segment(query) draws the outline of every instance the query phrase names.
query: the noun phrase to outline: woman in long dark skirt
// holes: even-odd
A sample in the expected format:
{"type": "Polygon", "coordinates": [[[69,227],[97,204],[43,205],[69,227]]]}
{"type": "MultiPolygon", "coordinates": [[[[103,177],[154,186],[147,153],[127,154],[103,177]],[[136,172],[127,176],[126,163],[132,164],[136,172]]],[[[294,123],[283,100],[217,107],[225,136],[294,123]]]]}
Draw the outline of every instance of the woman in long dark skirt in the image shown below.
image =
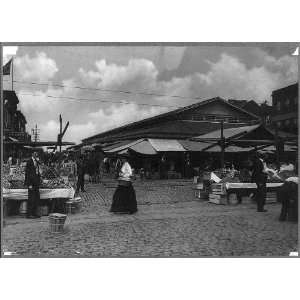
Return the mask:
{"type": "Polygon", "coordinates": [[[128,156],[123,155],[121,159],[122,159],[122,165],[120,171],[119,170],[118,186],[113,196],[113,199],[111,207],[110,212],[117,213],[125,213],[132,214],[137,212],[137,204],[135,191],[132,184],[132,178],[133,174],[132,169],[127,159],[128,156]]]}

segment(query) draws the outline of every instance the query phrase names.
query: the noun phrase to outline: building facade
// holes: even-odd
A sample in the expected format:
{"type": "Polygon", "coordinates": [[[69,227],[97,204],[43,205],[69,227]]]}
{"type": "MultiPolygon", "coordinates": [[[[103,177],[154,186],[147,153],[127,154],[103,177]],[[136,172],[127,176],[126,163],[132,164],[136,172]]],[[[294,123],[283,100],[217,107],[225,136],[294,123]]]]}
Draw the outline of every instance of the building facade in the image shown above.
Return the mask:
{"type": "Polygon", "coordinates": [[[10,155],[14,158],[18,158],[21,154],[23,148],[17,143],[31,141],[31,137],[26,131],[26,119],[22,112],[18,108],[19,99],[14,91],[4,90],[3,93],[3,122],[4,144],[4,162],[10,155]]]}
{"type": "Polygon", "coordinates": [[[298,83],[276,90],[272,91],[272,101],[273,109],[272,124],[280,130],[291,133],[297,134],[298,130],[298,83]]]}

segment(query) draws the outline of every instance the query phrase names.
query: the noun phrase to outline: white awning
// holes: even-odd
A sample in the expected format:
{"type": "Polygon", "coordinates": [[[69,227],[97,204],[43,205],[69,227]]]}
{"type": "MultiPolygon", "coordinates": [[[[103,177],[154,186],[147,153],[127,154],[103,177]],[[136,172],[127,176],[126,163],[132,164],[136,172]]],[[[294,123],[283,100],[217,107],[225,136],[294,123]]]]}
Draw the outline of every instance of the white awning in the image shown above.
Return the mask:
{"type": "Polygon", "coordinates": [[[144,140],[130,147],[130,149],[138,153],[148,155],[153,155],[157,154],[157,153],[148,140],[144,140]]]}
{"type": "Polygon", "coordinates": [[[148,139],[154,149],[159,152],[184,152],[186,151],[182,145],[176,140],[166,139],[148,139]]]}
{"type": "Polygon", "coordinates": [[[133,141],[118,147],[113,148],[109,150],[104,151],[108,153],[114,153],[119,152],[126,149],[130,148],[130,147],[135,145],[143,141],[143,139],[138,139],[140,140],[133,141]]]}

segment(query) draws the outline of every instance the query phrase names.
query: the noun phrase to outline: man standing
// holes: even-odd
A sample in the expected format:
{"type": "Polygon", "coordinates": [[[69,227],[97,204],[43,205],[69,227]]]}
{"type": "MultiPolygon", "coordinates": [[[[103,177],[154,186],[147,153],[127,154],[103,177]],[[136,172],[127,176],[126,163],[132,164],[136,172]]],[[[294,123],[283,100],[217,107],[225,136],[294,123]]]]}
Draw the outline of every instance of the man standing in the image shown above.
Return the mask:
{"type": "Polygon", "coordinates": [[[28,192],[27,213],[27,218],[39,218],[41,217],[37,214],[37,210],[40,200],[40,195],[39,191],[40,181],[39,160],[37,152],[33,152],[31,159],[27,162],[25,170],[25,184],[28,188],[28,192]]]}
{"type": "Polygon", "coordinates": [[[253,160],[252,173],[252,182],[255,182],[257,186],[256,194],[255,195],[255,199],[257,203],[257,211],[260,212],[265,212],[268,211],[264,209],[265,202],[266,198],[266,190],[267,174],[264,172],[265,168],[262,154],[256,153],[253,160]]]}
{"type": "Polygon", "coordinates": [[[81,192],[85,192],[84,187],[84,177],[86,170],[85,171],[86,167],[85,162],[82,156],[81,155],[77,161],[77,174],[78,178],[77,183],[76,193],[79,193],[80,188],[81,190],[81,192]]]}

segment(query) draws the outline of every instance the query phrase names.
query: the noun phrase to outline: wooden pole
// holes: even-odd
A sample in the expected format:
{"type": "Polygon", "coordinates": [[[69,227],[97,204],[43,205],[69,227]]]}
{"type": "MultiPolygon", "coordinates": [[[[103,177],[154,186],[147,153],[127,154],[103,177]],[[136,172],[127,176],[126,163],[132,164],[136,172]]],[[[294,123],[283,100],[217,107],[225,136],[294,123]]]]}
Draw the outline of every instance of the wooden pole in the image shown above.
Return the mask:
{"type": "Polygon", "coordinates": [[[221,123],[221,134],[220,138],[221,154],[221,168],[224,168],[225,152],[225,146],[224,129],[224,124],[222,120],[221,123]]]}

